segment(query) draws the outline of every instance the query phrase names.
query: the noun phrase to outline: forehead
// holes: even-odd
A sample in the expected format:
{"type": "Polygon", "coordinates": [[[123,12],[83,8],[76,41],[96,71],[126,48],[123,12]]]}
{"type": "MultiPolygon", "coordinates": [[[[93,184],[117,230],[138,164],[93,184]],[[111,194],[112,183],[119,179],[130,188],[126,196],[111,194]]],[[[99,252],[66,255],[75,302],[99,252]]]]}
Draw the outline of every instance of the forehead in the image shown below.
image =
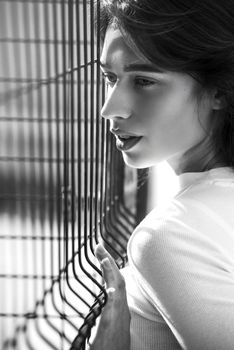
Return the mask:
{"type": "Polygon", "coordinates": [[[132,62],[137,63],[147,62],[147,60],[143,58],[138,54],[135,53],[126,42],[123,37],[121,32],[117,27],[109,26],[106,32],[104,43],[101,56],[101,61],[108,65],[113,66],[121,62],[126,63],[132,62]]]}

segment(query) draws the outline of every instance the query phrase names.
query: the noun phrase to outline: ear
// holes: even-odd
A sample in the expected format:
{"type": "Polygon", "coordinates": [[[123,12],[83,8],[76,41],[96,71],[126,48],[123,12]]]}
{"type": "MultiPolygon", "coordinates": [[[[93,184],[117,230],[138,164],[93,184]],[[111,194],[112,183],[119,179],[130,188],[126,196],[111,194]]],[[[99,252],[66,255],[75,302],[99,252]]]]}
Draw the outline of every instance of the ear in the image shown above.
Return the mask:
{"type": "Polygon", "coordinates": [[[213,110],[220,110],[225,108],[226,106],[226,101],[225,96],[221,92],[216,89],[213,93],[212,100],[212,104],[213,110]]]}

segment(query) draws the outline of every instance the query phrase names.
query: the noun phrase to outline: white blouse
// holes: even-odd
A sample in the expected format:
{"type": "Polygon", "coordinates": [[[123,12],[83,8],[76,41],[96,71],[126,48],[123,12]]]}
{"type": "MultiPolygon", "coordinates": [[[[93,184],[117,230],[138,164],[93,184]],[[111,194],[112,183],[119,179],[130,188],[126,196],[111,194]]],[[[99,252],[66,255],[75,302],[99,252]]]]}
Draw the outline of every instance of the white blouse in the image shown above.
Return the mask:
{"type": "Polygon", "coordinates": [[[150,212],[133,233],[128,244],[128,251],[129,265],[121,270],[126,282],[128,302],[131,314],[131,350],[174,350],[178,349],[199,350],[234,350],[234,172],[229,168],[224,167],[200,173],[185,173],[179,176],[181,191],[165,206],[156,208],[150,212]]]}

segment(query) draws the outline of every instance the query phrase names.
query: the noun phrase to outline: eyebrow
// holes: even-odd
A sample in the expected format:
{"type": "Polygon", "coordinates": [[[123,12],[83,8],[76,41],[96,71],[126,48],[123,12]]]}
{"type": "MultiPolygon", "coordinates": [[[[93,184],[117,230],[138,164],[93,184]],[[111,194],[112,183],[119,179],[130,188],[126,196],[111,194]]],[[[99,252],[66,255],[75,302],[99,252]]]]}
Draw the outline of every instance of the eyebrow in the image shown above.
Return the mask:
{"type": "MultiPolygon", "coordinates": [[[[127,72],[142,71],[146,72],[163,73],[163,71],[156,66],[152,64],[138,63],[126,65],[124,67],[124,71],[127,72]]],[[[107,64],[100,61],[100,63],[99,61],[101,67],[109,69],[111,68],[111,66],[107,64]]]]}

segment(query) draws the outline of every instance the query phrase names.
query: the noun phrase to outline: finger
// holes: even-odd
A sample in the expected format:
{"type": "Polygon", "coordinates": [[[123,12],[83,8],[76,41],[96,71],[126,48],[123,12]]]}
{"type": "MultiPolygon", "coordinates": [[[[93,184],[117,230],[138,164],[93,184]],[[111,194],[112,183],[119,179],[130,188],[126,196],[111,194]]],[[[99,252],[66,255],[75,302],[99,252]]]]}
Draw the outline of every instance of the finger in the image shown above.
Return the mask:
{"type": "Polygon", "coordinates": [[[95,254],[99,261],[101,264],[101,262],[104,258],[108,258],[112,266],[112,267],[116,272],[119,271],[119,270],[116,264],[114,259],[113,258],[109,253],[103,246],[102,244],[98,244],[95,249],[95,254]]]}
{"type": "Polygon", "coordinates": [[[102,271],[103,273],[103,277],[106,283],[106,287],[110,289],[113,288],[113,287],[115,283],[115,275],[112,266],[108,257],[107,257],[103,259],[100,264],[101,264],[102,271]]]}
{"type": "Polygon", "coordinates": [[[110,287],[106,289],[106,290],[108,297],[108,305],[111,306],[110,304],[114,304],[113,303],[115,299],[115,295],[116,289],[114,287],[110,287]]]}
{"type": "Polygon", "coordinates": [[[107,302],[103,309],[101,316],[100,322],[100,326],[105,326],[107,327],[115,315],[116,311],[115,306],[115,292],[116,292],[115,288],[111,287],[106,289],[107,294],[108,298],[107,302]]]}
{"type": "Polygon", "coordinates": [[[95,248],[95,254],[98,259],[101,260],[106,257],[111,257],[111,256],[108,252],[104,247],[103,245],[99,243],[95,248]]]}
{"type": "Polygon", "coordinates": [[[98,244],[95,249],[95,253],[100,262],[101,267],[103,272],[103,276],[106,282],[107,288],[112,287],[113,287],[119,290],[125,290],[125,283],[124,279],[119,270],[119,269],[116,264],[114,259],[112,257],[101,244],[98,244]]]}

